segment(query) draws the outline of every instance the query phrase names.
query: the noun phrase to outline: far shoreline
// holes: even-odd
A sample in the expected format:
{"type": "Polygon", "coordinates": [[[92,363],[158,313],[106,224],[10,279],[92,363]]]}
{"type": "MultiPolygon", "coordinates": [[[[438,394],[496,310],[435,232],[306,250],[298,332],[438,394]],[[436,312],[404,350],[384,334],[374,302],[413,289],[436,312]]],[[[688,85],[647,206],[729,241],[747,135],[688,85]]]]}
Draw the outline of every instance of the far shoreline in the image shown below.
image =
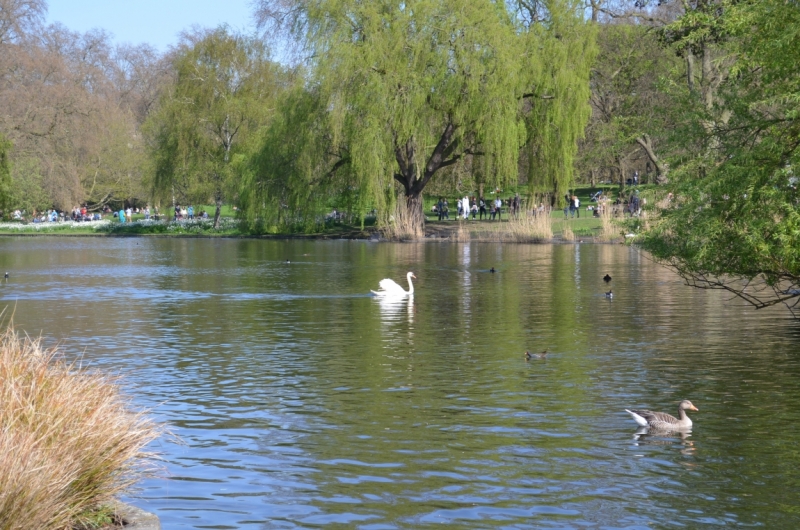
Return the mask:
{"type": "Polygon", "coordinates": [[[551,214],[545,223],[535,221],[536,217],[530,218],[494,220],[427,220],[424,227],[424,236],[419,238],[407,237],[403,234],[392,233],[392,226],[387,231],[370,224],[365,227],[344,223],[326,223],[322,230],[308,233],[300,231],[277,233],[250,233],[239,230],[239,222],[232,218],[222,217],[220,228],[214,229],[208,220],[144,222],[140,220],[125,224],[111,223],[106,220],[96,223],[52,223],[17,225],[3,223],[0,227],[0,237],[39,236],[82,237],[136,237],[197,238],[212,239],[217,238],[267,240],[365,240],[375,242],[420,242],[424,241],[534,243],[558,244],[563,243],[612,243],[624,242],[631,236],[620,230],[631,230],[618,224],[613,229],[606,218],[587,216],[569,219],[551,214]]]}
{"type": "Polygon", "coordinates": [[[497,232],[492,237],[486,237],[480,233],[476,235],[470,234],[469,238],[459,235],[458,225],[446,229],[426,230],[425,237],[417,239],[392,239],[384,237],[378,229],[368,230],[358,230],[327,234],[323,233],[307,234],[298,233],[288,234],[172,234],[97,233],[22,232],[14,233],[0,232],[0,238],[27,238],[48,237],[71,238],[141,238],[174,239],[226,239],[279,240],[328,241],[342,240],[361,241],[380,243],[418,243],[422,242],[455,243],[477,242],[486,243],[545,244],[619,244],[625,241],[621,238],[606,240],[591,236],[568,239],[558,236],[550,238],[533,238],[521,241],[503,239],[497,232]]]}

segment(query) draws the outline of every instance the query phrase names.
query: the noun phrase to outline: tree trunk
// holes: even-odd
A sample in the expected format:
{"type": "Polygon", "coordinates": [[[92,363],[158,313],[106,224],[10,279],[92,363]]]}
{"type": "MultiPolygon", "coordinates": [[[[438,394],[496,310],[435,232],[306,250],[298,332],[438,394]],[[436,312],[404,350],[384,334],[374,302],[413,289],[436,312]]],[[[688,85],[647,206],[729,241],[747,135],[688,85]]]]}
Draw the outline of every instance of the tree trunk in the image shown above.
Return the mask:
{"type": "Polygon", "coordinates": [[[406,197],[406,211],[408,222],[409,232],[415,239],[424,237],[424,232],[425,218],[423,208],[423,197],[421,193],[412,195],[406,197]]]}
{"type": "Polygon", "coordinates": [[[591,20],[594,24],[598,22],[598,17],[600,9],[600,2],[597,0],[590,0],[591,14],[591,20]]]}
{"type": "Polygon", "coordinates": [[[643,149],[654,166],[656,171],[655,183],[660,185],[668,183],[667,173],[668,171],[668,166],[659,160],[654,151],[651,138],[646,134],[636,138],[636,140],[643,149]]]}
{"type": "Polygon", "coordinates": [[[395,222],[401,234],[417,238],[424,237],[424,228],[425,218],[423,210],[423,200],[422,191],[436,172],[440,169],[454,163],[460,158],[461,154],[453,155],[450,151],[453,146],[451,142],[456,128],[454,124],[447,124],[444,129],[438,142],[423,168],[418,164],[416,147],[413,138],[395,147],[395,156],[399,170],[394,176],[395,180],[403,185],[405,193],[406,207],[404,212],[397,210],[395,222]]]}
{"type": "Polygon", "coordinates": [[[220,223],[221,212],[222,200],[222,194],[218,191],[215,195],[215,206],[216,204],[213,229],[219,229],[220,223]]]}

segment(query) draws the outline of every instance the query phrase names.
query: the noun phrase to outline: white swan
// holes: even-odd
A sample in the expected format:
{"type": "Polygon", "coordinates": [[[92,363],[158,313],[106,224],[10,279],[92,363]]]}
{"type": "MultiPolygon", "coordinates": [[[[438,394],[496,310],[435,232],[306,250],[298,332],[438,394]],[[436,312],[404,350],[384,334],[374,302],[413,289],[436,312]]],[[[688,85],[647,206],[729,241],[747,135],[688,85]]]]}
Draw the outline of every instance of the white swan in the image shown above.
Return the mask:
{"type": "Polygon", "coordinates": [[[409,286],[409,290],[407,291],[397,283],[391,279],[384,279],[379,282],[380,290],[376,291],[372,290],[373,294],[380,296],[401,297],[411,295],[414,293],[414,287],[411,279],[417,277],[411,272],[406,273],[409,286]]]}

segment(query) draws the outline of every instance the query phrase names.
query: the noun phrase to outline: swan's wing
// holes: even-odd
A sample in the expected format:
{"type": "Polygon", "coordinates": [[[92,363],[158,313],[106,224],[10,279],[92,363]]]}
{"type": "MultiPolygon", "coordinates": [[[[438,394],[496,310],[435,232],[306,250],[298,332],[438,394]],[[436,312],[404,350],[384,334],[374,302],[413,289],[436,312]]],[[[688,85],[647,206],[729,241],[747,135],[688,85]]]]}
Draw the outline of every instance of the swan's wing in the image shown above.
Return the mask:
{"type": "Polygon", "coordinates": [[[401,286],[391,279],[384,279],[379,282],[380,288],[382,292],[389,293],[393,293],[404,294],[407,292],[401,286]]]}

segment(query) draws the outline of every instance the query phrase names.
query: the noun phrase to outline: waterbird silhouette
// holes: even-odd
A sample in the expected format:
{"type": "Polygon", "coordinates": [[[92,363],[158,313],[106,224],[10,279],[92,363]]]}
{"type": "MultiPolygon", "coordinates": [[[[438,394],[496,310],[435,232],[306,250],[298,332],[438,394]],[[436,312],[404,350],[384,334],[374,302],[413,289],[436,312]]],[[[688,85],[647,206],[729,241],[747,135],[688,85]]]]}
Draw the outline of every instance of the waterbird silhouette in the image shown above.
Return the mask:
{"type": "Polygon", "coordinates": [[[525,352],[524,356],[526,360],[529,360],[533,358],[540,359],[546,359],[547,354],[547,350],[542,351],[544,352],[532,354],[528,351],[525,352]]]}

